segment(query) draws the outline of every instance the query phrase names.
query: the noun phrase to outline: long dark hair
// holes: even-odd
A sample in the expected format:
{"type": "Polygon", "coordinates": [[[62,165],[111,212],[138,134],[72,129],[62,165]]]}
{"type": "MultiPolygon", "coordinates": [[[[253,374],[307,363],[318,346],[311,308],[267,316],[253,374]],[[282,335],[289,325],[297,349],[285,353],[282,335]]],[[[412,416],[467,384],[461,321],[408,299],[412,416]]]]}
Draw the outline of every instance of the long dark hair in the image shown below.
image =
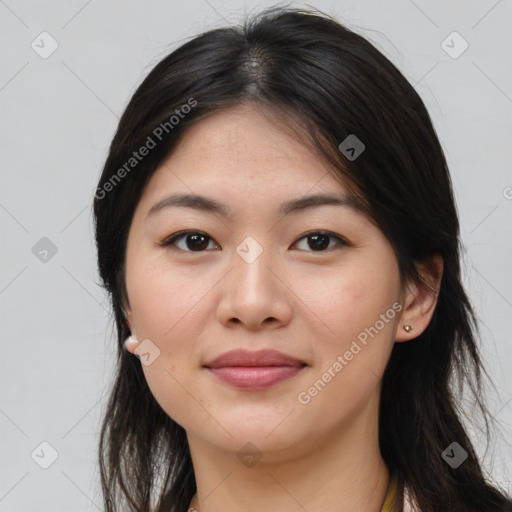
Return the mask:
{"type": "Polygon", "coordinates": [[[139,360],[122,348],[124,339],[130,334],[122,302],[127,300],[124,276],[124,264],[127,236],[135,208],[151,175],[177,144],[186,129],[213,112],[248,101],[269,108],[333,166],[343,184],[356,193],[395,250],[402,278],[421,280],[416,264],[437,253],[443,256],[444,268],[437,306],[428,328],[415,340],[395,344],[383,378],[379,418],[379,444],[384,461],[399,483],[400,495],[406,487],[422,512],[512,511],[512,500],[485,479],[474,449],[462,423],[461,391],[468,386],[484,418],[489,441],[488,413],[483,402],[481,376],[483,369],[476,340],[476,324],[470,303],[461,283],[459,225],[447,164],[428,113],[418,94],[392,63],[363,38],[325,14],[312,10],[273,8],[246,20],[243,26],[210,30],[186,42],[156,65],[135,92],[119,122],[94,198],[95,229],[100,276],[111,297],[117,333],[118,368],[102,425],[99,449],[100,473],[106,511],[162,511],[185,512],[197,488],[185,431],[162,410],[146,383],[139,360]],[[455,440],[469,455],[456,470],[444,461],[441,454],[455,440]],[[352,133],[366,145],[358,159],[349,159],[338,147],[352,133]],[[152,147],[144,158],[130,160],[141,146],[152,147]]]}

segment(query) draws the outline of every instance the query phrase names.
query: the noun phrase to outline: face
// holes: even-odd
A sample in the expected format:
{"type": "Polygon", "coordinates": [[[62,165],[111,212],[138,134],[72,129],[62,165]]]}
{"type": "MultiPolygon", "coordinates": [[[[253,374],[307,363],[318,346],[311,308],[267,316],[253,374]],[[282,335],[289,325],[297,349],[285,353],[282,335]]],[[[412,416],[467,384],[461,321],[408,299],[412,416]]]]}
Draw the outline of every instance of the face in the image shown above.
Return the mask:
{"type": "Polygon", "coordinates": [[[186,430],[188,436],[215,448],[236,452],[249,441],[272,457],[298,454],[342,434],[358,417],[376,420],[380,381],[394,343],[406,293],[402,290],[396,256],[382,232],[350,202],[350,196],[315,153],[274,125],[253,106],[245,105],[216,113],[189,129],[175,151],[154,173],[136,209],[129,233],[126,258],[129,326],[139,342],[143,370],[152,393],[166,413],[186,430]],[[276,350],[288,357],[255,358],[251,363],[235,357],[212,365],[214,358],[238,348],[245,351],[276,350]],[[211,202],[172,200],[168,198],[181,194],[203,196],[211,202]],[[339,198],[338,202],[306,201],[307,197],[321,195],[339,198]],[[303,200],[283,213],[280,206],[303,200]],[[213,202],[225,209],[213,210],[213,202]]]}

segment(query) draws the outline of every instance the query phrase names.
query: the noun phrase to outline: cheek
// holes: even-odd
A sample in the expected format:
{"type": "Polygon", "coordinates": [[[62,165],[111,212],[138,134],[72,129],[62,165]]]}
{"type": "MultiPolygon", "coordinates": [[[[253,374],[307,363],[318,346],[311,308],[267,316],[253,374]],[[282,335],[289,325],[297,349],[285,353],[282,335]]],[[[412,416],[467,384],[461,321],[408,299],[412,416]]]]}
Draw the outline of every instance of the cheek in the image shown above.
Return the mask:
{"type": "Polygon", "coordinates": [[[197,278],[197,272],[192,276],[186,271],[173,268],[163,268],[162,260],[150,262],[146,259],[146,264],[130,269],[127,264],[127,288],[136,330],[140,341],[149,339],[158,347],[159,355],[149,366],[142,365],[146,381],[155,399],[172,419],[185,428],[189,428],[189,422],[192,417],[197,421],[207,421],[208,417],[201,405],[202,399],[199,393],[190,394],[193,390],[190,380],[191,369],[200,363],[194,359],[197,355],[197,342],[201,339],[202,323],[205,313],[203,309],[205,303],[201,299],[209,288],[205,281],[197,278]]]}
{"type": "Polygon", "coordinates": [[[393,347],[398,312],[392,307],[397,305],[400,289],[400,281],[398,269],[393,253],[381,252],[379,257],[354,258],[327,278],[316,281],[323,286],[304,286],[300,293],[315,317],[321,320],[314,336],[318,358],[316,366],[309,383],[310,388],[302,389],[304,401],[311,400],[310,412],[314,417],[331,404],[338,403],[335,415],[338,419],[351,415],[377,393],[378,386],[393,347]]]}
{"type": "Polygon", "coordinates": [[[197,270],[169,266],[162,255],[155,258],[140,258],[138,263],[131,266],[127,265],[126,284],[134,321],[138,335],[172,344],[175,334],[187,327],[192,328],[196,325],[193,318],[200,308],[200,300],[209,286],[203,280],[197,278],[197,270]]]}
{"type": "MultiPolygon", "coordinates": [[[[321,274],[298,281],[294,289],[310,310],[310,318],[316,318],[329,346],[341,347],[348,343],[366,328],[374,325],[377,320],[391,308],[399,295],[399,279],[397,267],[392,259],[378,262],[366,262],[362,260],[353,264],[349,264],[327,275],[321,274]]],[[[391,328],[392,322],[386,322],[386,328],[381,330],[388,332],[391,328]]],[[[395,316],[392,310],[386,319],[395,316]]]]}
{"type": "Polygon", "coordinates": [[[393,347],[395,327],[398,315],[394,308],[399,292],[399,278],[392,259],[382,266],[354,265],[351,269],[336,273],[328,282],[322,295],[317,287],[305,301],[322,321],[321,333],[329,333],[322,336],[318,330],[315,341],[319,358],[313,372],[297,398],[303,409],[304,417],[320,421],[329,409],[333,425],[353,416],[378,396],[379,383],[393,347]]]}

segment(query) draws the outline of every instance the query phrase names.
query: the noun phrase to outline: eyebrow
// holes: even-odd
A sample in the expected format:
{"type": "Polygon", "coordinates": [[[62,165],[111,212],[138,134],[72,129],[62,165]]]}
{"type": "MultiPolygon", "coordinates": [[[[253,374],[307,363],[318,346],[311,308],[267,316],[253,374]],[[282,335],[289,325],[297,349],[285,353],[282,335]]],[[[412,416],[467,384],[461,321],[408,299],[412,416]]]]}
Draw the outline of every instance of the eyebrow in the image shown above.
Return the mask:
{"type": "MultiPolygon", "coordinates": [[[[164,199],[152,206],[147,215],[147,219],[166,208],[175,207],[186,207],[219,215],[223,217],[230,217],[231,210],[228,206],[208,197],[194,194],[175,194],[164,199]]],[[[292,213],[298,213],[313,208],[325,205],[331,205],[344,207],[353,209],[358,212],[363,211],[360,204],[354,196],[349,195],[341,196],[326,194],[315,194],[291,200],[282,204],[279,211],[280,214],[285,215],[292,213]]]]}

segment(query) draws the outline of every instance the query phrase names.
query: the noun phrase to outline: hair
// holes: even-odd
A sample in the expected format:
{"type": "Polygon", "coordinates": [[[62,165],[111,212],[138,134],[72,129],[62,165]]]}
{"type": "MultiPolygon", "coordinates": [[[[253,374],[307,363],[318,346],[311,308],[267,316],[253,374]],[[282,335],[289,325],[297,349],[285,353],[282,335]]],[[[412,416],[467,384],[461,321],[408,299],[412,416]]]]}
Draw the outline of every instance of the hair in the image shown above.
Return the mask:
{"type": "Polygon", "coordinates": [[[417,266],[438,253],[445,261],[434,315],[425,331],[414,340],[395,344],[382,380],[379,414],[379,445],[384,462],[400,484],[396,510],[400,510],[406,488],[422,512],[512,511],[512,500],[494,484],[488,482],[463,424],[462,392],[468,385],[475,404],[484,417],[488,443],[490,414],[484,404],[481,374],[485,371],[479,353],[475,315],[461,282],[459,224],[447,163],[430,117],[419,95],[397,68],[366,39],[320,11],[275,7],[246,19],[241,26],[209,30],[186,42],[160,61],[140,84],[123,113],[111,144],[94,198],[94,216],[99,270],[102,282],[111,299],[117,334],[117,368],[100,432],[99,457],[102,490],[106,512],[125,510],[185,512],[197,488],[185,430],[168,416],[154,398],[146,382],[139,360],[124,349],[123,342],[130,333],[123,305],[127,303],[125,280],[125,257],[127,237],[134,211],[152,174],[177,145],[183,132],[210,114],[244,103],[252,103],[299,134],[302,140],[331,165],[335,176],[358,196],[369,218],[380,228],[395,250],[401,278],[428,285],[417,266]],[[468,452],[468,458],[456,470],[443,460],[441,453],[455,440],[468,452]],[[357,159],[348,159],[337,146],[353,133],[366,147],[357,159]],[[152,140],[153,146],[143,159],[131,160],[133,153],[152,140]]]}

